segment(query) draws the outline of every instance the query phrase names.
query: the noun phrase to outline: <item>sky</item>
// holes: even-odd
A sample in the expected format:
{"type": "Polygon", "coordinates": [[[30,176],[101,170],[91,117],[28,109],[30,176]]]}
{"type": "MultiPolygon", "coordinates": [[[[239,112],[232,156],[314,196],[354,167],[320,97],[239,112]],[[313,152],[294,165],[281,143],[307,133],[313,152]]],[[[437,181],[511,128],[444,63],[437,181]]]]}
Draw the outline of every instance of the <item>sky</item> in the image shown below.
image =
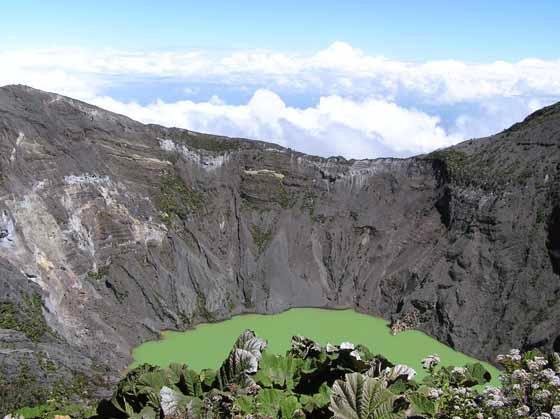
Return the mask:
{"type": "Polygon", "coordinates": [[[458,2],[429,0],[421,1],[291,1],[273,2],[251,1],[61,1],[0,1],[0,85],[19,83],[75,97],[144,122],[176,126],[200,131],[272,141],[310,154],[344,156],[350,158],[401,157],[424,153],[468,139],[496,133],[543,106],[560,100],[560,51],[556,45],[560,37],[560,5],[557,1],[509,2],[499,0],[458,2]]]}

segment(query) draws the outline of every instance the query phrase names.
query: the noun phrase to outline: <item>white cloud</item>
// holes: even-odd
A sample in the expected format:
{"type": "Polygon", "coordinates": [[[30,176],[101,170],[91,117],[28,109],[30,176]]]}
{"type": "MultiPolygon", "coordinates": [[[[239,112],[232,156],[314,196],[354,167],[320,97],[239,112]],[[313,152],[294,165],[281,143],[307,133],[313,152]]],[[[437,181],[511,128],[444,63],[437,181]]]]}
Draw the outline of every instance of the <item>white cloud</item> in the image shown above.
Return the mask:
{"type": "Polygon", "coordinates": [[[405,155],[423,152],[467,138],[486,135],[504,128],[538,107],[560,99],[560,60],[527,59],[518,62],[468,63],[452,60],[417,63],[400,61],[369,55],[343,42],[335,42],[326,49],[307,55],[258,50],[246,51],[129,52],[114,50],[56,49],[28,50],[0,50],[0,84],[21,83],[71,96],[115,110],[142,121],[181,126],[196,130],[275,141],[300,150],[322,155],[341,154],[350,157],[370,157],[378,155],[405,155]],[[125,103],[114,93],[132,81],[139,92],[145,86],[142,103],[125,103]],[[208,97],[201,102],[182,100],[164,101],[166,82],[181,86],[182,97],[208,97]],[[247,92],[252,96],[249,101],[223,99],[233,89],[245,98],[247,92]],[[293,96],[306,98],[304,106],[297,107],[289,100],[293,96]]]}
{"type": "Polygon", "coordinates": [[[501,61],[485,64],[473,64],[450,60],[419,63],[406,62],[371,56],[343,42],[335,42],[326,49],[307,56],[266,51],[237,51],[218,54],[204,51],[176,52],[125,52],[114,50],[50,49],[36,50],[0,50],[0,83],[22,80],[38,85],[61,86],[62,77],[85,79],[88,83],[95,79],[97,85],[108,85],[115,76],[137,77],[144,76],[175,78],[188,82],[216,82],[223,85],[258,84],[262,86],[269,83],[328,93],[349,94],[361,94],[365,90],[385,97],[399,95],[414,95],[426,100],[442,102],[458,102],[493,97],[548,95],[560,96],[560,60],[552,61],[528,59],[513,63],[501,61]]]}
{"type": "Polygon", "coordinates": [[[161,101],[145,106],[134,103],[123,103],[107,97],[93,99],[94,104],[110,110],[131,116],[143,122],[188,128],[193,130],[233,136],[242,136],[270,141],[311,153],[326,155],[342,155],[354,158],[374,157],[381,155],[408,155],[425,152],[457,142],[462,137],[455,135],[449,135],[441,128],[439,118],[414,110],[406,109],[385,100],[371,99],[355,101],[336,96],[322,97],[316,106],[302,109],[287,106],[279,96],[270,90],[259,89],[246,105],[231,106],[217,100],[201,103],[183,101],[168,103],[161,101]]]}

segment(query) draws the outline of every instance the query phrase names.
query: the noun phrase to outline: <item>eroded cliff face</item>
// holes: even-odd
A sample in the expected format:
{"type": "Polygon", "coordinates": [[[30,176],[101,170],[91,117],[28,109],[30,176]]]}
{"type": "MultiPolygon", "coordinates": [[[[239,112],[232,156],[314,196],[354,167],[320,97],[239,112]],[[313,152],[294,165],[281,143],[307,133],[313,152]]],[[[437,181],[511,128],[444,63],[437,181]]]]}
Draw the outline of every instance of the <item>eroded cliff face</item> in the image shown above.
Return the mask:
{"type": "Polygon", "coordinates": [[[4,319],[0,324],[0,365],[5,365],[9,382],[15,383],[22,366],[32,363],[41,384],[67,381],[81,374],[96,378],[94,388],[109,384],[128,363],[131,348],[165,329],[185,329],[199,322],[222,319],[241,312],[275,312],[298,306],[350,307],[390,319],[415,318],[417,327],[467,353],[490,360],[501,349],[523,346],[552,346],[560,333],[560,232],[560,109],[552,107],[497,135],[417,158],[351,161],[307,156],[272,144],[219,137],[140,123],[71,99],[19,86],[0,88],[0,303],[4,319]]]}

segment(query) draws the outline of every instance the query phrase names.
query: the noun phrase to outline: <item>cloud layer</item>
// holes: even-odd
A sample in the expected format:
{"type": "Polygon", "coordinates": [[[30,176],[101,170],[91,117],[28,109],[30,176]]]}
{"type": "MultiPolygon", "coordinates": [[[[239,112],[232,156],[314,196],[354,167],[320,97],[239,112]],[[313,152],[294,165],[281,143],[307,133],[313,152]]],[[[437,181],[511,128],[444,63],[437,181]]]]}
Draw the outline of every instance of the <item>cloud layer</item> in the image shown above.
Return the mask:
{"type": "Polygon", "coordinates": [[[203,103],[184,101],[169,103],[160,101],[144,106],[133,103],[122,103],[108,97],[94,99],[94,104],[127,115],[132,115],[145,122],[187,127],[192,130],[261,139],[278,143],[307,153],[325,155],[342,155],[353,158],[384,155],[408,155],[450,145],[462,138],[447,134],[439,125],[439,119],[418,111],[405,109],[393,103],[379,99],[356,101],[336,96],[321,97],[316,106],[300,109],[287,106],[277,94],[269,90],[258,89],[247,104],[234,106],[225,104],[216,99],[203,103]]]}
{"type": "Polygon", "coordinates": [[[273,141],[308,153],[351,157],[402,156],[425,152],[455,143],[463,139],[486,135],[505,128],[539,107],[560,99],[560,60],[550,61],[527,59],[515,63],[501,62],[474,64],[450,60],[419,63],[404,62],[368,55],[346,43],[336,42],[325,50],[306,55],[264,51],[125,52],[110,50],[97,51],[70,49],[30,50],[0,50],[0,84],[21,83],[79,98],[143,121],[178,126],[201,131],[273,141]]]}

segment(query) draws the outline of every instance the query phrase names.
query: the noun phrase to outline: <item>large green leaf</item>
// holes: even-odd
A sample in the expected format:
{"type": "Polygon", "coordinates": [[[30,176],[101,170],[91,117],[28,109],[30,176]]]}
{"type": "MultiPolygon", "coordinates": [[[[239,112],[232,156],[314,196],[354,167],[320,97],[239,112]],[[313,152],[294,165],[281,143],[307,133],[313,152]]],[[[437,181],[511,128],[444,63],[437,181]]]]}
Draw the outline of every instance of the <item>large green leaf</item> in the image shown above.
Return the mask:
{"type": "Polygon", "coordinates": [[[199,373],[193,370],[187,370],[184,376],[184,382],[186,389],[185,394],[189,396],[198,397],[203,394],[202,384],[199,373]]]}
{"type": "Polygon", "coordinates": [[[155,408],[158,408],[160,404],[160,400],[159,393],[162,388],[169,383],[169,378],[166,371],[161,370],[146,373],[140,376],[137,383],[137,387],[139,394],[144,395],[148,400],[149,404],[155,408]]]}
{"type": "Polygon", "coordinates": [[[266,415],[274,418],[291,419],[295,417],[295,413],[301,409],[301,406],[297,398],[292,394],[285,391],[274,389],[262,389],[256,397],[256,411],[252,412],[261,415],[266,415]]]}
{"type": "Polygon", "coordinates": [[[277,418],[279,414],[280,406],[280,402],[284,395],[281,391],[273,389],[262,389],[259,393],[256,399],[257,403],[258,412],[263,415],[268,415],[277,418]]]}
{"type": "Polygon", "coordinates": [[[427,397],[427,395],[420,392],[411,392],[408,396],[413,412],[418,415],[424,415],[428,417],[435,417],[438,412],[438,405],[436,401],[431,399],[427,397]]]}
{"type": "Polygon", "coordinates": [[[358,353],[361,359],[366,362],[374,360],[375,358],[374,354],[365,346],[360,344],[358,344],[355,349],[356,353],[358,353]]]}
{"type": "Polygon", "coordinates": [[[345,381],[337,380],[333,386],[330,405],[329,409],[334,413],[334,418],[345,419],[393,419],[405,417],[402,413],[397,413],[393,411],[393,404],[395,400],[395,396],[388,390],[387,390],[383,381],[357,373],[346,374],[345,381]]]}
{"type": "MultiPolygon", "coordinates": [[[[203,380],[205,379],[208,370],[204,370],[200,373],[188,368],[185,364],[172,363],[167,370],[169,380],[167,381],[173,384],[186,395],[191,396],[198,397],[203,394],[203,380]]],[[[212,381],[215,377],[215,372],[212,378],[212,381]]]]}
{"type": "Polygon", "coordinates": [[[285,389],[292,391],[297,383],[302,365],[305,362],[301,359],[290,356],[283,356],[264,353],[259,364],[259,369],[255,377],[256,382],[263,387],[272,387],[285,389]]]}
{"type": "Polygon", "coordinates": [[[235,411],[244,415],[248,415],[254,412],[255,408],[255,402],[254,398],[246,395],[242,395],[235,400],[234,407],[235,411]]]}
{"type": "MultiPolygon", "coordinates": [[[[192,398],[188,403],[186,407],[185,416],[183,416],[187,419],[199,419],[203,417],[202,401],[197,398],[192,398]]],[[[205,419],[211,419],[211,415],[205,415],[205,419]]]]}
{"type": "Polygon", "coordinates": [[[267,347],[267,342],[264,340],[256,336],[254,332],[249,330],[245,330],[237,339],[234,345],[233,349],[242,349],[249,352],[257,358],[257,360],[260,359],[262,351],[267,347]]]}
{"type": "Polygon", "coordinates": [[[488,383],[492,379],[491,375],[482,364],[478,363],[472,364],[466,364],[466,376],[469,382],[467,383],[463,383],[463,385],[480,385],[488,383]]]}
{"type": "Polygon", "coordinates": [[[298,415],[297,413],[301,412],[301,406],[297,398],[293,395],[288,395],[281,399],[279,404],[280,406],[280,414],[282,419],[291,419],[297,417],[302,417],[302,415],[298,415]]]}
{"type": "Polygon", "coordinates": [[[319,344],[308,338],[301,336],[293,336],[291,340],[291,346],[290,355],[294,356],[294,357],[306,359],[306,358],[320,354],[324,350],[319,344]]]}
{"type": "Polygon", "coordinates": [[[223,363],[219,371],[219,382],[220,388],[224,389],[231,384],[235,384],[246,387],[254,383],[254,381],[251,376],[253,374],[257,371],[258,365],[258,361],[250,352],[240,349],[234,349],[223,363]]]}
{"type": "Polygon", "coordinates": [[[217,375],[216,371],[209,369],[203,369],[200,373],[200,380],[204,391],[208,391],[212,389],[217,375]]]}
{"type": "Polygon", "coordinates": [[[176,383],[180,383],[181,379],[185,374],[188,369],[187,365],[185,364],[175,363],[171,363],[168,368],[168,376],[171,382],[176,383]]]}
{"type": "Polygon", "coordinates": [[[266,348],[267,342],[257,337],[252,331],[246,330],[237,339],[228,357],[221,366],[218,376],[218,385],[223,391],[229,384],[235,384],[246,387],[255,383],[251,376],[257,372],[259,360],[261,359],[262,351],[266,348]]]}
{"type": "Polygon", "coordinates": [[[330,401],[331,394],[331,390],[329,386],[325,383],[323,383],[320,388],[318,393],[311,395],[300,395],[300,402],[305,412],[312,413],[318,410],[323,409],[329,405],[330,401]]]}
{"type": "Polygon", "coordinates": [[[116,393],[112,396],[111,400],[111,404],[115,409],[116,407],[117,411],[123,414],[127,417],[134,413],[134,407],[128,403],[126,399],[118,394],[116,393]]]}
{"type": "Polygon", "coordinates": [[[159,418],[159,411],[150,406],[145,406],[140,412],[136,413],[131,413],[128,415],[130,419],[155,419],[159,418]]]}
{"type": "Polygon", "coordinates": [[[164,385],[170,385],[168,373],[164,370],[158,367],[150,366],[145,364],[130,371],[127,375],[119,384],[116,391],[111,400],[112,405],[121,412],[128,416],[134,413],[139,413],[145,406],[150,405],[155,409],[159,409],[159,392],[164,385]]]}

